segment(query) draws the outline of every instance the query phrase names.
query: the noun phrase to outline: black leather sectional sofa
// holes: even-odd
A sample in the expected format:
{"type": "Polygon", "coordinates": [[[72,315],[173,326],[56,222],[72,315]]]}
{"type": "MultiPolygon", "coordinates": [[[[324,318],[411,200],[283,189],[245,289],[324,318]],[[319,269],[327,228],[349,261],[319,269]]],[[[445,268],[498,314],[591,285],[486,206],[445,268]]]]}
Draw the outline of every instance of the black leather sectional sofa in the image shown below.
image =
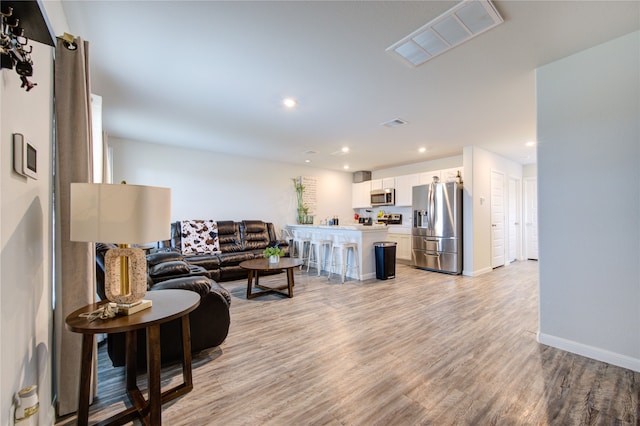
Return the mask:
{"type": "MultiPolygon", "coordinates": [[[[191,266],[201,267],[207,272],[207,276],[218,282],[247,278],[247,272],[238,265],[243,261],[263,257],[264,248],[277,245],[285,251],[285,257],[289,252],[288,241],[278,240],[273,223],[256,220],[244,220],[239,222],[233,221],[217,221],[217,235],[220,253],[208,253],[182,254],[184,260],[191,266]]],[[[171,230],[171,240],[164,243],[165,247],[160,249],[182,253],[182,231],[181,221],[172,223],[171,230]]]]}

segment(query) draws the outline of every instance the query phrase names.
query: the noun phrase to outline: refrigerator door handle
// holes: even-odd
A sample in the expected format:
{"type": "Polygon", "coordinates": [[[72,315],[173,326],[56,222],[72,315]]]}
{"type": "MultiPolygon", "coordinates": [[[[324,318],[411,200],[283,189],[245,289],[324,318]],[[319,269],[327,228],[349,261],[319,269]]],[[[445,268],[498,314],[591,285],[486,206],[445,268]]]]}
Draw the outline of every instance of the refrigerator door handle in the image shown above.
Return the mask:
{"type": "Polygon", "coordinates": [[[423,238],[424,243],[424,247],[426,247],[426,250],[434,251],[435,252],[439,252],[440,250],[440,244],[438,240],[432,240],[434,239],[423,238]]]}
{"type": "Polygon", "coordinates": [[[434,231],[435,221],[435,217],[434,219],[435,211],[435,192],[436,188],[434,184],[432,184],[434,183],[430,184],[429,193],[429,226],[430,230],[434,231]]]}

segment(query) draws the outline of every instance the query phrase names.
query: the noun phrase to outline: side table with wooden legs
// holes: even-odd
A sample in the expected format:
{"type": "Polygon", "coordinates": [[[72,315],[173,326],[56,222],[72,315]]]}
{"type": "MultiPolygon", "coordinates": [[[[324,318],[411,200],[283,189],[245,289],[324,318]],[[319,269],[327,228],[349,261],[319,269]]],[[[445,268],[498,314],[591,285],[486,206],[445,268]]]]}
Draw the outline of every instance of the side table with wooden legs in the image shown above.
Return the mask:
{"type": "Polygon", "coordinates": [[[96,334],[126,332],[126,381],[127,393],[133,406],[97,424],[99,425],[120,424],[140,418],[144,424],[161,425],[161,405],[193,390],[189,314],[200,304],[200,294],[185,290],[160,290],[148,292],[144,299],[152,299],[152,307],[128,316],[119,316],[109,319],[97,319],[92,321],[79,315],[97,310],[104,302],[88,305],[73,312],[65,320],[67,329],[82,334],[82,348],[78,416],[78,425],[88,425],[89,403],[94,340],[96,334]],[[183,350],[183,383],[165,391],[161,391],[161,382],[160,325],[178,318],[181,318],[183,350]],[[147,345],[148,397],[146,401],[136,384],[137,362],[137,330],[146,329],[147,345]]]}

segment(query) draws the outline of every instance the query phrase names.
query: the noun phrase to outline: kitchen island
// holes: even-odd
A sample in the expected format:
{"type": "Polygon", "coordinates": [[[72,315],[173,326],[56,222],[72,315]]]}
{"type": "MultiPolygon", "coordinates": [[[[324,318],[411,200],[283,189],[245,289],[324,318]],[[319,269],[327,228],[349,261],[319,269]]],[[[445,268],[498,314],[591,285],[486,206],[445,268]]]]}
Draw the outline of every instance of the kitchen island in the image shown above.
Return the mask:
{"type": "MultiPolygon", "coordinates": [[[[367,226],[358,224],[333,226],[290,224],[285,227],[294,235],[299,234],[317,238],[334,240],[339,239],[357,243],[359,247],[359,254],[358,263],[361,267],[358,275],[354,269],[347,270],[347,276],[354,279],[361,280],[371,279],[376,277],[375,255],[374,243],[387,240],[387,234],[388,230],[386,225],[375,225],[367,226]]],[[[330,253],[326,253],[327,259],[330,253]]]]}

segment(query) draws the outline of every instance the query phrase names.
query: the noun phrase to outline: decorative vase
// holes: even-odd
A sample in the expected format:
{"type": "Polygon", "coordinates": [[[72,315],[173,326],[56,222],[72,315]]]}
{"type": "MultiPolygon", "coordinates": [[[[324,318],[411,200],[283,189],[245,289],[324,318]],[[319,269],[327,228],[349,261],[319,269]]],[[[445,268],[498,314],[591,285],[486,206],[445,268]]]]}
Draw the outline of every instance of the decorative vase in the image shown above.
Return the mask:
{"type": "Polygon", "coordinates": [[[275,264],[279,263],[279,256],[277,255],[273,255],[269,256],[269,263],[271,264],[275,264]]]}

